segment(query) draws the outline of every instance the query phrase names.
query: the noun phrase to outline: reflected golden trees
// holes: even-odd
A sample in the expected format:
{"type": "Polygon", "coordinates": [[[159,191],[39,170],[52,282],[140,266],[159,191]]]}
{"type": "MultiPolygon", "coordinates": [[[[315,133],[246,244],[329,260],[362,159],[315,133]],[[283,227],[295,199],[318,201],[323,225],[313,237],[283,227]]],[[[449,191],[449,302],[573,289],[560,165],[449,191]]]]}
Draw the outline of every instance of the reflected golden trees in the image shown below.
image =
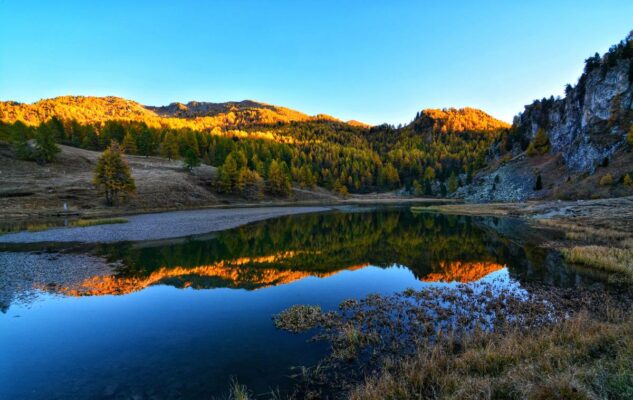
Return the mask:
{"type": "Polygon", "coordinates": [[[115,275],[90,278],[77,287],[56,289],[68,295],[94,295],[131,293],[152,285],[165,284],[177,287],[210,288],[221,287],[253,289],[290,283],[309,276],[326,277],[344,270],[360,269],[370,265],[384,268],[399,264],[409,268],[417,279],[427,282],[473,282],[504,267],[505,244],[498,240],[493,240],[468,217],[448,217],[428,214],[414,214],[403,210],[396,212],[392,211],[316,214],[288,217],[259,223],[219,233],[216,237],[148,247],[137,247],[131,244],[103,245],[98,251],[112,261],[120,261],[121,266],[115,275]]]}

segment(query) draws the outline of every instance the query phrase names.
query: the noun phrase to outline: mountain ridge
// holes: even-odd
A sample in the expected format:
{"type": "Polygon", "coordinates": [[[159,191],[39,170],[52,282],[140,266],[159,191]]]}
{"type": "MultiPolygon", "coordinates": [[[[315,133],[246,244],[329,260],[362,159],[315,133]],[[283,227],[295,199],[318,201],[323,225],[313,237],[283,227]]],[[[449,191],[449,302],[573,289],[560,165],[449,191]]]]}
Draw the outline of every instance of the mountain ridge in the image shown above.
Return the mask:
{"type": "Polygon", "coordinates": [[[314,121],[335,121],[361,127],[369,127],[370,125],[354,120],[347,122],[326,114],[309,115],[289,108],[251,100],[233,101],[216,103],[212,102],[190,101],[186,103],[175,102],[162,106],[152,106],[144,105],[136,101],[116,96],[79,96],[67,95],[38,100],[32,103],[22,103],[14,101],[0,101],[0,120],[9,123],[19,121],[32,126],[38,125],[53,117],[65,120],[73,120],[86,124],[101,123],[111,120],[118,120],[144,122],[153,127],[163,126],[171,128],[189,127],[193,129],[209,130],[215,128],[227,128],[253,124],[267,124],[314,121]]]}

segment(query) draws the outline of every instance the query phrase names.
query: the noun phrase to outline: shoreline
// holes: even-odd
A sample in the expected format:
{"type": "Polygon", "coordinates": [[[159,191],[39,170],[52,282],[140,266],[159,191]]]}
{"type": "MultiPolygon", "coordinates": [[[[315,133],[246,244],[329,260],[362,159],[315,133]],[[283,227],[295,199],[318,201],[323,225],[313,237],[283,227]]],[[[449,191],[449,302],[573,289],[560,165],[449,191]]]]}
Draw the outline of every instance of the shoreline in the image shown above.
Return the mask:
{"type": "Polygon", "coordinates": [[[283,216],[329,211],[334,207],[324,207],[291,206],[287,207],[262,207],[218,209],[204,209],[155,213],[137,214],[127,217],[128,222],[120,224],[97,225],[85,227],[59,227],[37,232],[21,231],[0,236],[0,244],[59,243],[109,243],[129,241],[137,242],[178,238],[215,232],[234,228],[250,223],[283,216]]]}
{"type": "Polygon", "coordinates": [[[42,221],[50,221],[66,219],[87,219],[123,217],[170,212],[233,209],[282,207],[333,207],[363,205],[374,205],[378,206],[387,205],[423,204],[436,205],[451,203],[462,203],[460,199],[382,196],[364,195],[353,195],[345,199],[329,200],[291,200],[227,203],[179,207],[159,207],[139,209],[121,208],[102,208],[94,210],[73,210],[65,211],[57,209],[43,209],[33,210],[28,213],[3,213],[0,209],[1,226],[15,225],[27,223],[36,223],[42,221]]]}

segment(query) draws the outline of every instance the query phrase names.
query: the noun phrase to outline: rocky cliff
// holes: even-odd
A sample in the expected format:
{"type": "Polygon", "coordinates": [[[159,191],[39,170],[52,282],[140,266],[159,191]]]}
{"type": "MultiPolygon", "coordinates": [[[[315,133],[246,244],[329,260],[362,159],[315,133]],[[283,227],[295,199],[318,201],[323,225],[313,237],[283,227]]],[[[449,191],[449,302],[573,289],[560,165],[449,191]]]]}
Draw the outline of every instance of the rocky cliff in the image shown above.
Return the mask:
{"type": "Polygon", "coordinates": [[[589,185],[587,178],[595,174],[600,166],[606,166],[624,157],[628,159],[626,138],[633,121],[633,31],[626,39],[614,46],[603,56],[597,54],[587,59],[584,71],[575,86],[570,85],[566,87],[564,98],[544,98],[526,106],[524,111],[514,118],[513,125],[504,141],[497,144],[491,153],[489,167],[476,176],[472,184],[459,189],[457,195],[472,201],[517,201],[532,198],[556,197],[556,190],[566,185],[589,185]],[[529,143],[533,142],[539,130],[544,131],[549,141],[546,154],[530,155],[525,152],[529,143]],[[537,187],[536,180],[540,174],[543,180],[543,190],[537,187]]]}
{"type": "Polygon", "coordinates": [[[524,112],[515,117],[513,127],[521,134],[533,139],[539,129],[544,129],[549,138],[552,152],[560,152],[566,165],[570,170],[578,172],[593,172],[598,164],[615,153],[617,149],[623,145],[633,116],[633,34],[602,57],[593,57],[587,60],[585,71],[575,87],[567,86],[565,98],[559,99],[544,99],[527,106],[524,112]]]}

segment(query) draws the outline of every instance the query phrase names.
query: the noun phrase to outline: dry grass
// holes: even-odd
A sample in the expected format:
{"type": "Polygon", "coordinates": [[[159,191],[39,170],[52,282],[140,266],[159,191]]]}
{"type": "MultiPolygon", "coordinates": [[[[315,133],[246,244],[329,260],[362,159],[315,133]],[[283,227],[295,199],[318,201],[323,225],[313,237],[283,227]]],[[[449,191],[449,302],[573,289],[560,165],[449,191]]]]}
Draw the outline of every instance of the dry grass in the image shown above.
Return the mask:
{"type": "Polygon", "coordinates": [[[633,398],[633,319],[618,323],[608,322],[598,322],[583,314],[563,323],[531,333],[519,332],[499,334],[489,333],[478,333],[470,337],[448,338],[432,346],[419,349],[412,357],[400,362],[386,363],[383,372],[369,379],[352,390],[350,398],[367,400],[378,399],[584,399],[596,398],[627,399],[633,398]]]}
{"type": "Polygon", "coordinates": [[[86,227],[98,225],[117,224],[126,223],[129,221],[124,218],[103,218],[101,219],[81,219],[71,222],[70,226],[79,227],[86,227]]]}
{"type": "Polygon", "coordinates": [[[561,250],[564,257],[567,262],[598,268],[610,272],[614,272],[625,275],[629,279],[633,280],[633,248],[623,248],[591,245],[589,246],[577,246],[570,248],[566,248],[561,250]]]}
{"type": "Polygon", "coordinates": [[[539,219],[535,221],[540,225],[560,230],[565,232],[567,239],[587,242],[620,240],[629,237],[630,233],[608,228],[603,228],[583,225],[559,219],[539,219]]]}

